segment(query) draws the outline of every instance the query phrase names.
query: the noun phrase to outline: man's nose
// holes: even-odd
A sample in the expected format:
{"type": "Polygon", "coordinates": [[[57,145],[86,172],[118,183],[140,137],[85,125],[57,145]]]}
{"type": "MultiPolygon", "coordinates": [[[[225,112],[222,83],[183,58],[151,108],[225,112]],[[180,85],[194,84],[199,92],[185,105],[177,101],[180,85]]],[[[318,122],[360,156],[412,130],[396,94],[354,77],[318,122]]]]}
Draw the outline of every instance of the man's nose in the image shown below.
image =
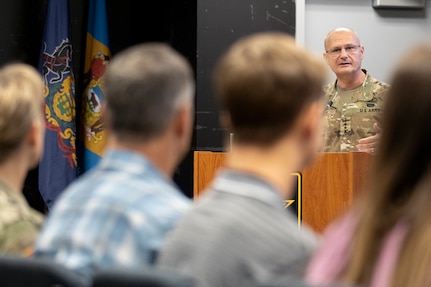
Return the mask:
{"type": "Polygon", "coordinates": [[[348,54],[345,48],[341,48],[340,55],[340,57],[347,57],[348,55],[348,54]]]}

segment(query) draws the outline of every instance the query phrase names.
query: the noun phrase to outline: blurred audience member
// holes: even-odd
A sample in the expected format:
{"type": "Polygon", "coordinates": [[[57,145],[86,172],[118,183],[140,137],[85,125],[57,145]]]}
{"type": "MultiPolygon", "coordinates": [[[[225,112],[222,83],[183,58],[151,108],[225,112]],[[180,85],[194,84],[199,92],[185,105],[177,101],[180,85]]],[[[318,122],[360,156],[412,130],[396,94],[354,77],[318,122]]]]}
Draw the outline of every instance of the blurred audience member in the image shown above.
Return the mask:
{"type": "Polygon", "coordinates": [[[229,286],[235,287],[248,286],[253,282],[268,282],[292,274],[302,275],[305,263],[317,244],[316,235],[305,226],[299,229],[296,217],[283,208],[283,200],[292,197],[294,180],[292,172],[300,170],[312,161],[321,147],[322,141],[321,133],[324,109],[322,87],[326,77],[326,68],[323,61],[295,44],[293,37],[280,33],[264,33],[250,36],[236,42],[218,62],[214,75],[215,93],[220,104],[222,125],[234,134],[231,152],[227,154],[226,167],[219,173],[194,210],[186,215],[169,237],[158,261],[159,267],[177,271],[181,274],[194,278],[198,287],[229,286]]]}
{"type": "Polygon", "coordinates": [[[110,137],[104,157],[95,168],[78,179],[66,190],[54,207],[48,218],[36,245],[36,256],[51,259],[75,271],[88,281],[95,270],[120,266],[130,268],[151,265],[163,243],[165,235],[174,227],[177,221],[190,206],[190,200],[182,194],[172,180],[174,170],[189,148],[193,123],[193,108],[194,82],[191,67],[183,57],[165,44],[155,43],[147,43],[128,48],[115,56],[108,66],[105,76],[106,122],[110,137]]]}
{"type": "Polygon", "coordinates": [[[37,166],[43,151],[44,135],[43,103],[44,105],[43,90],[44,86],[41,76],[33,67],[25,64],[11,64],[0,69],[0,253],[27,256],[31,255],[33,251],[33,245],[43,221],[43,215],[30,207],[22,193],[24,183],[28,170],[37,166]]]}
{"type": "Polygon", "coordinates": [[[369,183],[366,190],[347,214],[327,229],[324,243],[309,266],[307,273],[307,282],[315,284],[326,284],[335,282],[374,287],[419,287],[430,286],[431,281],[431,130],[426,126],[431,120],[431,44],[423,44],[409,51],[398,65],[393,75],[391,88],[386,96],[382,125],[382,132],[369,183]]]}

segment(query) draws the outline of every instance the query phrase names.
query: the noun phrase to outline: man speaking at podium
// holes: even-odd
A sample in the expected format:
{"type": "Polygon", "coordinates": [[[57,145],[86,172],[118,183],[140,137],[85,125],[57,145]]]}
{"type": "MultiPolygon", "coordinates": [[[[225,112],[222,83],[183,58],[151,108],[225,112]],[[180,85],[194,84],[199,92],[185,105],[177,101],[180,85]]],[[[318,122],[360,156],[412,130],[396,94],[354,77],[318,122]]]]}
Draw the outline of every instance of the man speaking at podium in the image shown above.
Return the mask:
{"type": "Polygon", "coordinates": [[[324,42],[325,50],[324,57],[327,63],[336,76],[335,82],[324,86],[326,104],[325,119],[325,152],[342,152],[361,151],[374,154],[380,131],[380,118],[383,107],[383,97],[389,86],[384,83],[373,78],[366,70],[360,67],[364,56],[364,49],[356,32],[347,28],[337,28],[329,32],[324,42]]]}

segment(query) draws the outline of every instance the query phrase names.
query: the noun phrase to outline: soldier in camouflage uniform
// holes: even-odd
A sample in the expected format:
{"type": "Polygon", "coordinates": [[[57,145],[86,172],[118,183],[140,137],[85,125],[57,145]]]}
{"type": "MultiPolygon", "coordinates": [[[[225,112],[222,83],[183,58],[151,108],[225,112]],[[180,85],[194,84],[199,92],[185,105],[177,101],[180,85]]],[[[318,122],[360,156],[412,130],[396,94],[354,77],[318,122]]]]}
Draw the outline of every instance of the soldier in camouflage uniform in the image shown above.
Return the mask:
{"type": "Polygon", "coordinates": [[[325,141],[324,152],[339,152],[362,151],[370,153],[374,153],[379,136],[380,126],[380,117],[383,110],[383,101],[384,95],[389,86],[387,84],[377,80],[369,75],[366,70],[361,68],[361,64],[364,53],[364,47],[360,45],[358,36],[353,30],[346,28],[338,28],[329,32],[325,40],[325,49],[324,58],[337,77],[336,81],[324,87],[325,97],[327,105],[325,113],[325,141]]]}
{"type": "Polygon", "coordinates": [[[4,182],[0,180],[0,253],[18,254],[24,256],[28,256],[32,254],[33,249],[33,245],[42,223],[42,215],[29,207],[25,199],[20,192],[11,188],[4,182]]]}
{"type": "Polygon", "coordinates": [[[13,64],[0,69],[0,254],[11,254],[23,256],[28,256],[32,254],[33,245],[43,220],[43,216],[36,211],[30,208],[21,191],[28,170],[36,166],[42,154],[44,131],[44,124],[42,112],[43,98],[43,82],[38,72],[30,66],[23,64],[13,64]]]}

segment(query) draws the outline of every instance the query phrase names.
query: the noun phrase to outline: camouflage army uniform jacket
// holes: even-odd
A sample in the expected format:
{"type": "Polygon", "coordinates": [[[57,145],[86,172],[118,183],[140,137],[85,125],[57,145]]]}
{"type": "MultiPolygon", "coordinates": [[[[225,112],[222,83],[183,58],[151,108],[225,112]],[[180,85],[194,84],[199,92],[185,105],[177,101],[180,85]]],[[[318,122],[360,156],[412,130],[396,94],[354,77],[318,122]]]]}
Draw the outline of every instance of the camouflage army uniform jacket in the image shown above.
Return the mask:
{"type": "Polygon", "coordinates": [[[361,93],[355,93],[355,99],[351,102],[344,103],[340,97],[337,88],[337,81],[331,84],[326,85],[323,89],[325,94],[325,100],[327,104],[325,112],[325,141],[324,152],[340,152],[359,151],[356,147],[359,139],[371,136],[375,134],[373,127],[374,123],[380,124],[383,107],[383,97],[390,85],[377,80],[369,75],[365,69],[366,77],[362,85],[361,93]]]}
{"type": "Polygon", "coordinates": [[[43,220],[43,215],[34,210],[28,205],[26,200],[22,194],[12,189],[0,180],[0,254],[8,254],[22,256],[28,256],[32,254],[34,242],[41,227],[43,220]]]}

